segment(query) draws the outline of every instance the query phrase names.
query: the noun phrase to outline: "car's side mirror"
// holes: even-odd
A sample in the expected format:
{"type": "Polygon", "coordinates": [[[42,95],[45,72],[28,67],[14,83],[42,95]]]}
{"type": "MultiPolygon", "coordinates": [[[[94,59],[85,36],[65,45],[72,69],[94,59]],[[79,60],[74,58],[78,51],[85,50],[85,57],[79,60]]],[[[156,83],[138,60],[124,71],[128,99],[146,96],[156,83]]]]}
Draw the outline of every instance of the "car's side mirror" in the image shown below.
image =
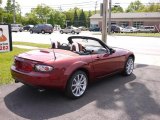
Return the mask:
{"type": "Polygon", "coordinates": [[[110,54],[116,53],[115,52],[115,50],[111,48],[110,49],[110,54]]]}

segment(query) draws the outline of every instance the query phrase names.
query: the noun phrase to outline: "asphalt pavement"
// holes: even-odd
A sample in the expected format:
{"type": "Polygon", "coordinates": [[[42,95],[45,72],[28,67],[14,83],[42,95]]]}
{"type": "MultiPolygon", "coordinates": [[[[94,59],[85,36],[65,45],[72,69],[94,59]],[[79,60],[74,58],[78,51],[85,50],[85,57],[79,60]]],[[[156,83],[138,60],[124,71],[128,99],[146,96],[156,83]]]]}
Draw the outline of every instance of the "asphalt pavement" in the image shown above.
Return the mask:
{"type": "Polygon", "coordinates": [[[105,78],[101,80],[90,85],[86,94],[82,98],[75,100],[71,100],[65,97],[63,93],[59,91],[50,90],[46,91],[40,91],[21,84],[21,83],[5,85],[0,87],[0,120],[21,120],[25,119],[38,120],[50,119],[51,120],[159,120],[160,118],[160,73],[159,75],[160,70],[160,66],[150,66],[142,64],[136,64],[135,69],[133,75],[126,77],[118,74],[118,75],[109,78],[105,78]]]}

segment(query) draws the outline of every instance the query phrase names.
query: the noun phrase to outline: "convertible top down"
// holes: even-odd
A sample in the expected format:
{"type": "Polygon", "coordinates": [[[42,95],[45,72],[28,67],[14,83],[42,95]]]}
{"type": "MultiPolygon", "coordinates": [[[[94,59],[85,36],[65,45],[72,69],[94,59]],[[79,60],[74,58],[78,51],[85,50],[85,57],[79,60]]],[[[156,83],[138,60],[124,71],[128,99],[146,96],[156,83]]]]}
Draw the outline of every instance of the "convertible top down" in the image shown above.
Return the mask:
{"type": "Polygon", "coordinates": [[[131,75],[133,71],[134,65],[134,61],[135,57],[133,52],[119,48],[112,48],[108,46],[103,42],[97,38],[82,36],[72,36],[68,38],[68,43],[61,43],[57,41],[53,41],[51,49],[43,49],[35,50],[20,54],[15,57],[14,63],[11,67],[11,73],[16,82],[21,82],[28,85],[35,86],[43,88],[56,88],[60,89],[64,91],[68,97],[73,98],[78,98],[82,96],[85,92],[89,83],[94,81],[99,78],[114,74],[121,71],[125,75],[131,75]]]}

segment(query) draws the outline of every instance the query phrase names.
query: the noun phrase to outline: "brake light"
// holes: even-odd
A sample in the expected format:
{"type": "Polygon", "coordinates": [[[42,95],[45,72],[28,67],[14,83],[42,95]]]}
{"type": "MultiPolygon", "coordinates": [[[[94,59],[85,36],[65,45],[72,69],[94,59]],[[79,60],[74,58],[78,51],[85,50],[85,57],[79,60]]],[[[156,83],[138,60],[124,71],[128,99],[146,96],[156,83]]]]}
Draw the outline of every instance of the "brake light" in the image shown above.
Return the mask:
{"type": "Polygon", "coordinates": [[[44,65],[35,65],[35,70],[41,72],[49,72],[53,70],[53,67],[52,66],[44,65]]]}
{"type": "Polygon", "coordinates": [[[17,69],[22,70],[27,72],[31,72],[33,69],[32,70],[32,65],[30,63],[24,62],[17,60],[15,60],[14,65],[15,65],[17,69]]]}

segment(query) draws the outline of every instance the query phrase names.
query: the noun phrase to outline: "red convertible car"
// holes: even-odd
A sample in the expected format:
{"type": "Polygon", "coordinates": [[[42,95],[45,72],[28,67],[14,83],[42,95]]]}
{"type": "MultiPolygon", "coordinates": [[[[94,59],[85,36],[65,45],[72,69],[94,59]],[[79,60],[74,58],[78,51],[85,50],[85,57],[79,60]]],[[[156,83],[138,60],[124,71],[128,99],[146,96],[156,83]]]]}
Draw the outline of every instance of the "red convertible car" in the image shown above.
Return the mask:
{"type": "Polygon", "coordinates": [[[68,43],[60,43],[56,41],[52,43],[52,49],[45,49],[35,50],[20,54],[15,57],[14,63],[11,67],[11,72],[12,76],[15,80],[15,82],[21,82],[28,85],[35,86],[42,88],[56,88],[60,89],[64,91],[68,97],[73,98],[79,98],[84,94],[87,89],[88,84],[94,81],[99,78],[100,78],[120,72],[128,76],[132,74],[134,67],[134,61],[135,57],[132,51],[116,48],[112,48],[108,46],[103,42],[97,38],[81,36],[72,36],[68,38],[68,43]]]}

